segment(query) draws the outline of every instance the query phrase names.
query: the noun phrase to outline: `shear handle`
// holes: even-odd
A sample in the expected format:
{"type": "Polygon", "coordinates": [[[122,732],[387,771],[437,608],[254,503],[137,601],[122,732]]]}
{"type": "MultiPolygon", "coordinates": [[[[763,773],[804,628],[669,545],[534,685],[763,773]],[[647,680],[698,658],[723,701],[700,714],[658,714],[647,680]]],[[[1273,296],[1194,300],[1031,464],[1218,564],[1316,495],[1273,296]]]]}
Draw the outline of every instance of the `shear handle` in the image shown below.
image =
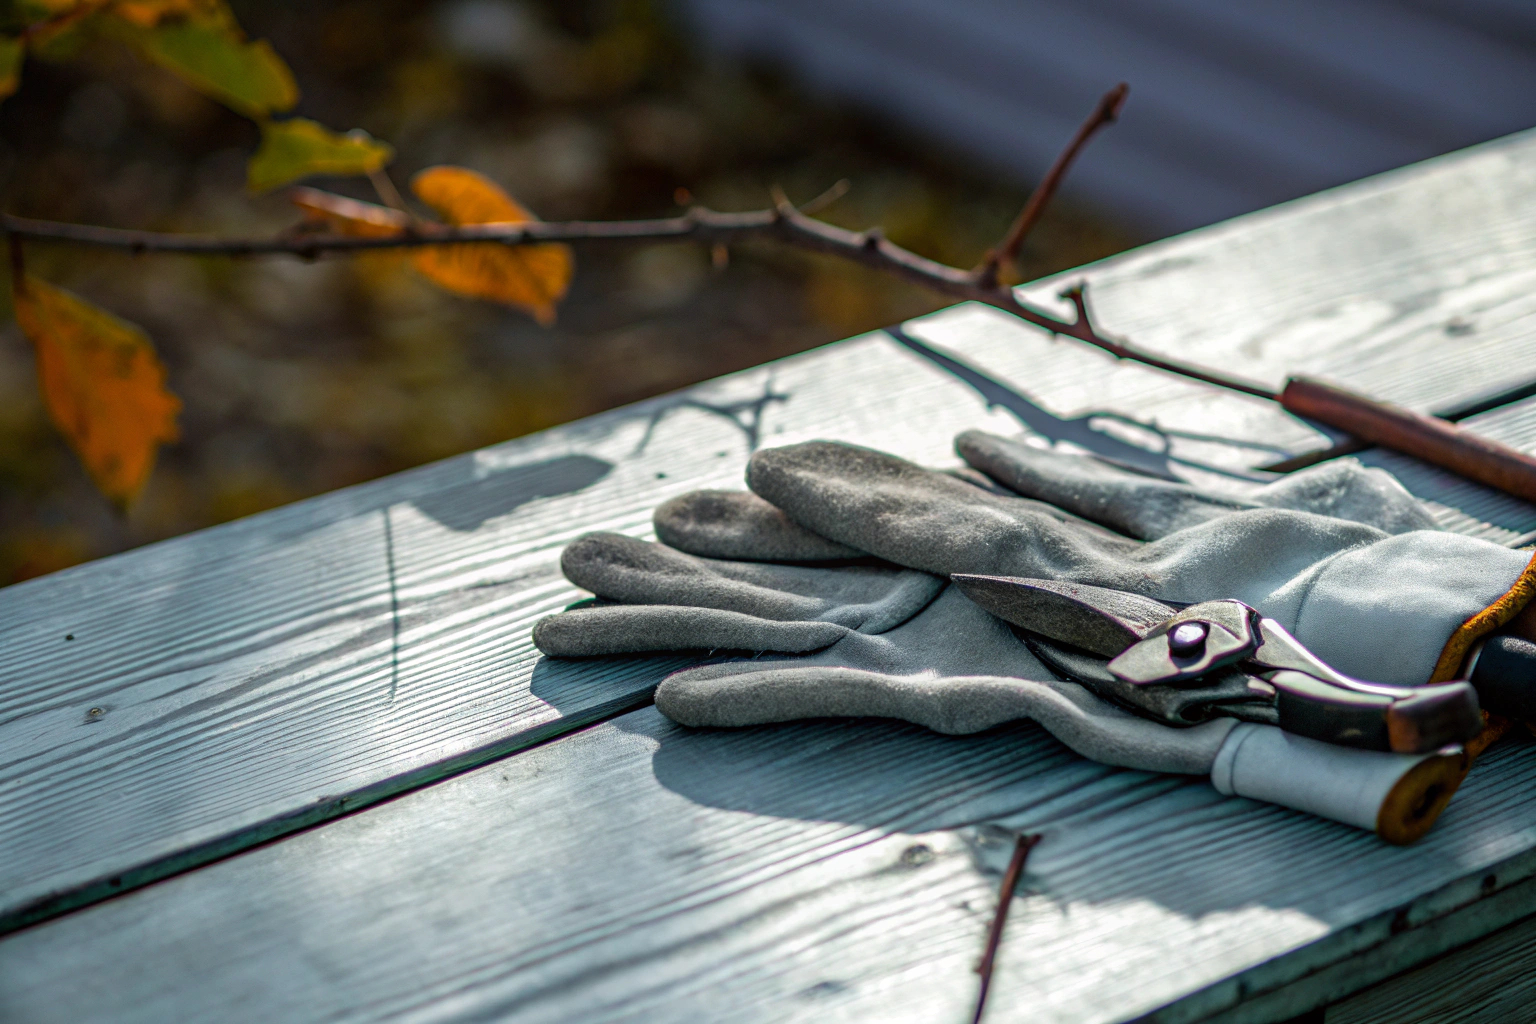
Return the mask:
{"type": "Polygon", "coordinates": [[[1396,699],[1408,698],[1419,692],[1421,688],[1375,683],[1345,675],[1317,657],[1275,620],[1258,614],[1256,626],[1258,647],[1246,655],[1245,660],[1258,670],[1291,670],[1301,672],[1344,689],[1396,699]]]}

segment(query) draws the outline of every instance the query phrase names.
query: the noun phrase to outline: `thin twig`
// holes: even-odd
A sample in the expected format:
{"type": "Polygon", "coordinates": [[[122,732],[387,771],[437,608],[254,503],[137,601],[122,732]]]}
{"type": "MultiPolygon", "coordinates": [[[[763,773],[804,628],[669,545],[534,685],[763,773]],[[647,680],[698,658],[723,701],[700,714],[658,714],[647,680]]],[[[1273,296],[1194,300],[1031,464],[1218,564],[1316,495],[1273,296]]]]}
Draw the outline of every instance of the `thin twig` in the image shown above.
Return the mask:
{"type": "Polygon", "coordinates": [[[1128,84],[1121,83],[1104,95],[1028,198],[1023,208],[1002,241],[988,253],[975,272],[979,284],[994,286],[998,283],[1000,268],[1016,259],[1028,234],[1041,217],[1074,159],[1098,130],[1114,122],[1122,109],[1128,94],[1128,84]]]}
{"type": "MultiPolygon", "coordinates": [[[[386,206],[411,216],[411,212],[406,205],[402,195],[395,186],[385,169],[380,168],[368,173],[369,178],[380,198],[386,206]]],[[[413,220],[417,219],[412,215],[413,220]]]]}
{"type": "Polygon", "coordinates": [[[801,213],[808,216],[818,213],[830,206],[849,192],[851,185],[849,179],[845,178],[837,181],[821,194],[799,208],[801,213]]]}
{"type": "Polygon", "coordinates": [[[857,233],[804,215],[786,202],[774,209],[725,214],[696,206],[680,217],[627,221],[531,222],[453,227],[420,223],[411,231],[383,237],[318,234],[256,238],[223,238],[126,230],[30,219],[7,214],[0,216],[0,224],[11,236],[117,249],[136,253],[157,252],[232,256],[286,254],[312,259],[321,253],[416,247],[454,242],[494,242],[511,246],[552,242],[595,244],[660,239],[695,240],[708,244],[728,244],[752,237],[767,237],[798,247],[838,256],[900,277],[949,297],[981,302],[1010,313],[1049,332],[1072,337],[1121,358],[1261,398],[1275,399],[1275,391],[1244,379],[1158,356],[1118,339],[1099,334],[1087,320],[1065,321],[1019,300],[1011,289],[978,283],[971,272],[933,261],[889,242],[877,228],[857,233]]]}
{"type": "Polygon", "coordinates": [[[1013,854],[1001,884],[999,902],[990,927],[983,955],[976,968],[980,978],[980,985],[972,1024],[979,1024],[984,1011],[996,957],[1011,904],[1030,852],[1043,838],[1040,834],[1021,834],[1017,839],[1013,854]]]}

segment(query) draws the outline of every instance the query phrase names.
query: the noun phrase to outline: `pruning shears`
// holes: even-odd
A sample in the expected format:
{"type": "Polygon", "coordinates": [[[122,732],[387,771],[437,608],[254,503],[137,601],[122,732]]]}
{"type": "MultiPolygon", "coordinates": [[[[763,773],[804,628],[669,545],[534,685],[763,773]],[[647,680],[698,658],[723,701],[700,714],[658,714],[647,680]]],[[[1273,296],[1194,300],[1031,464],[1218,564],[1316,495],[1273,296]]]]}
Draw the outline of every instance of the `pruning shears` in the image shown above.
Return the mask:
{"type": "Polygon", "coordinates": [[[950,578],[969,597],[991,613],[1027,631],[1108,659],[1106,667],[1111,677],[1133,686],[1189,686],[1229,672],[1241,673],[1255,698],[1273,700],[1281,729],[1331,743],[1366,749],[1424,754],[1472,740],[1484,727],[1477,691],[1467,680],[1412,687],[1358,680],[1330,666],[1273,619],[1237,599],[1212,600],[1182,607],[1114,589],[1027,578],[956,574],[950,578]]]}

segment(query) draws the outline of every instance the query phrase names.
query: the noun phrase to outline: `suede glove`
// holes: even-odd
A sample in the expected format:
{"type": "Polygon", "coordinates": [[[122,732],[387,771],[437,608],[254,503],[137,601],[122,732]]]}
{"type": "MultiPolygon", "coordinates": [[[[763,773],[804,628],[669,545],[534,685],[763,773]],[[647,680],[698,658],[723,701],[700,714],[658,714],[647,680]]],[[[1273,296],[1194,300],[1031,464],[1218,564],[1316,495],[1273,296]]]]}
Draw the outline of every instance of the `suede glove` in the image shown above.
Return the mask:
{"type": "MultiPolygon", "coordinates": [[[[572,542],[561,558],[566,577],[597,595],[599,603],[559,613],[536,624],[533,641],[547,655],[568,656],[696,649],[799,655],[728,661],[675,673],[657,687],[656,706],[669,717],[688,726],[739,726],[817,717],[870,716],[898,718],[949,734],[975,733],[1017,719],[1034,719],[1077,752],[1106,764],[1170,773],[1207,774],[1234,721],[1220,718],[1189,729],[1171,729],[1108,704],[1075,683],[1059,681],[1004,624],[936,575],[872,562],[820,566],[699,558],[666,546],[599,532],[572,542]]],[[[762,553],[737,539],[741,554],[762,553]]]]}
{"type": "MultiPolygon", "coordinates": [[[[1319,656],[1346,674],[1390,684],[1413,685],[1455,678],[1472,643],[1520,613],[1536,586],[1529,553],[1438,530],[1393,478],[1349,460],[1295,475],[1246,499],[1214,499],[1177,484],[1147,480],[1076,458],[969,431],[956,441],[962,458],[1004,485],[1051,501],[989,491],[885,453],[842,443],[811,442],[757,452],[749,463],[750,488],[796,523],[825,539],[910,567],[942,575],[959,572],[1055,579],[1131,591],[1175,604],[1236,597],[1277,620],[1319,656]],[[1115,527],[1088,525],[1078,514],[1115,527]]],[[[675,544],[689,548],[688,523],[668,524],[675,544]]],[[[716,522],[716,535],[732,530],[716,522]]]]}
{"type": "Polygon", "coordinates": [[[1283,733],[1272,726],[1219,717],[1180,729],[1122,710],[1072,682],[1057,680],[1009,628],[938,576],[864,559],[797,526],[777,509],[750,495],[703,492],[670,502],[657,512],[658,532],[676,537],[675,527],[704,547],[728,547],[736,559],[699,558],[668,547],[613,534],[589,534],[566,548],[561,565],[568,578],[597,595],[596,600],[547,618],[534,627],[534,643],[550,656],[581,656],[663,650],[722,649],[759,652],[758,656],[689,669],[666,678],[656,690],[657,709],[685,726],[740,726],[827,716],[891,716],[947,733],[972,733],[1015,719],[1032,718],[1074,751],[1104,764],[1161,772],[1209,775],[1219,792],[1253,797],[1373,830],[1392,842],[1410,842],[1429,828],[1465,773],[1460,757],[1413,756],[1344,749],[1283,733]],[[805,564],[744,560],[753,557],[799,557],[805,564]]]}

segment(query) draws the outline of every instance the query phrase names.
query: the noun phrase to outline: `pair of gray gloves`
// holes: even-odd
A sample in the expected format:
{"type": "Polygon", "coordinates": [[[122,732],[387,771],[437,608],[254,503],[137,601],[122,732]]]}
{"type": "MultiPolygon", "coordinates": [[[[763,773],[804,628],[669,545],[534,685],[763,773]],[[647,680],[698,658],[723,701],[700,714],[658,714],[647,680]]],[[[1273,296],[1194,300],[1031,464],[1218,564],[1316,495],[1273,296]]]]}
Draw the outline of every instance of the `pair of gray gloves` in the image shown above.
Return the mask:
{"type": "Polygon", "coordinates": [[[1269,708],[1246,691],[1158,688],[1160,700],[1120,683],[1071,650],[1029,641],[948,584],[951,572],[1043,578],[1116,588],[1178,604],[1235,597],[1277,620],[1320,656],[1347,674],[1410,686],[1454,675],[1463,625],[1505,599],[1525,571],[1528,555],[1441,530],[1392,476],[1349,459],[1327,463],[1233,500],[983,433],[966,432],[955,443],[969,469],[940,473],[881,452],[841,443],[812,442],[758,452],[748,465],[749,492],[697,492],[669,501],[655,512],[658,544],[612,534],[589,534],[566,549],[561,568],[597,599],[539,622],[534,641],[549,656],[585,656],[693,648],[754,654],[679,672],[657,687],[656,706],[684,726],[738,726],[826,716],[892,716],[948,733],[974,733],[1014,719],[1033,719],[1078,753],[1109,765],[1211,777],[1218,790],[1268,800],[1375,830],[1392,841],[1410,841],[1430,826],[1467,767],[1460,755],[1398,755],[1334,747],[1278,731],[1269,708]]]}

